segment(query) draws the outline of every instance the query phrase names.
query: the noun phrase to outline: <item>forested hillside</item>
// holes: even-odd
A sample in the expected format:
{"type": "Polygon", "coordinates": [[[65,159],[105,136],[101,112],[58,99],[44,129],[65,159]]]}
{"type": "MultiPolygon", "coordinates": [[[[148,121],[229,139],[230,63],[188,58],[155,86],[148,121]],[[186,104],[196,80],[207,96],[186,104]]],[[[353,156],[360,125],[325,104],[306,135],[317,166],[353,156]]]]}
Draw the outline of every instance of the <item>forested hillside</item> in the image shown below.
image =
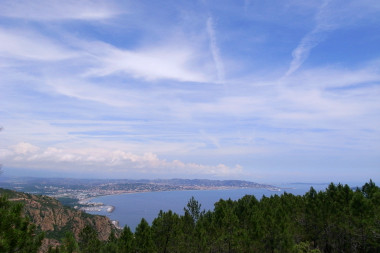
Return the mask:
{"type": "MultiPolygon", "coordinates": [[[[61,240],[68,231],[74,236],[73,237],[78,239],[80,233],[86,226],[90,226],[94,228],[99,239],[104,241],[108,239],[112,231],[116,231],[115,227],[107,217],[103,216],[87,214],[87,213],[64,206],[57,200],[50,197],[17,192],[0,188],[1,204],[2,212],[0,218],[1,225],[10,227],[10,223],[7,219],[22,221],[24,225],[23,229],[32,231],[31,234],[38,234],[44,237],[42,242],[41,249],[47,249],[49,245],[59,245],[61,240]],[[21,215],[28,219],[17,217],[21,215]],[[7,213],[12,215],[6,217],[7,213]],[[16,211],[8,211],[10,210],[18,210],[16,211]]],[[[0,236],[0,252],[8,252],[5,250],[1,250],[3,237],[0,236]]],[[[18,237],[22,240],[22,236],[16,233],[13,237],[18,237]]],[[[29,250],[25,252],[33,252],[29,250]]]]}
{"type": "Polygon", "coordinates": [[[352,189],[348,186],[330,184],[325,191],[317,192],[312,188],[303,196],[296,196],[286,193],[280,196],[264,197],[260,200],[248,195],[236,201],[228,200],[221,200],[216,203],[213,211],[203,212],[198,202],[193,197],[188,203],[184,210],[184,215],[179,215],[170,211],[166,212],[161,211],[150,226],[143,218],[133,234],[129,228],[125,227],[119,237],[112,233],[106,241],[100,241],[94,226],[87,226],[82,230],[77,239],[68,231],[62,239],[62,245],[50,249],[51,252],[200,252],[371,252],[380,252],[380,189],[371,181],[359,189],[352,189]]]}

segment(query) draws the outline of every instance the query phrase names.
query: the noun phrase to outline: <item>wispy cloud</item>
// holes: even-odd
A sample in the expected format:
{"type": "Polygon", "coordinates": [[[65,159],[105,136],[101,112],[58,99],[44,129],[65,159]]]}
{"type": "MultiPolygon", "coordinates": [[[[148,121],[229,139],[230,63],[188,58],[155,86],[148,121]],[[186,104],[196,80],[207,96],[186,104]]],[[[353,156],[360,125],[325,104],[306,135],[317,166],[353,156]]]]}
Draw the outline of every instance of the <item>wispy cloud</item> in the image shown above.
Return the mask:
{"type": "Polygon", "coordinates": [[[28,60],[51,61],[56,61],[63,60],[75,57],[76,53],[73,51],[65,48],[55,41],[30,31],[10,29],[2,29],[0,26],[0,56],[10,59],[14,58],[17,60],[28,60]]]}
{"type": "Polygon", "coordinates": [[[6,0],[1,2],[0,16],[15,18],[44,21],[51,20],[78,19],[76,20],[89,20],[106,19],[112,17],[121,13],[120,9],[111,1],[95,0],[86,0],[82,1],[68,0],[64,1],[54,0],[38,0],[34,1],[20,0],[14,1],[10,0],[6,0]]]}
{"type": "Polygon", "coordinates": [[[317,46],[327,38],[328,33],[341,27],[354,26],[363,21],[369,19],[373,22],[377,22],[377,18],[372,14],[378,12],[378,2],[370,0],[368,1],[352,2],[348,3],[340,1],[330,0],[324,0],[318,8],[314,17],[315,27],[303,37],[298,45],[292,52],[292,60],[288,69],[285,75],[285,77],[290,75],[299,69],[308,58],[312,49],[317,46]]]}
{"type": "Polygon", "coordinates": [[[95,67],[89,69],[83,76],[105,76],[115,74],[124,73],[134,78],[150,80],[163,79],[172,79],[180,81],[201,82],[210,81],[205,71],[201,69],[196,65],[200,59],[201,55],[192,48],[183,43],[179,42],[146,48],[141,48],[133,51],[129,50],[122,50],[107,44],[94,42],[90,44],[86,43],[84,50],[91,50],[91,53],[94,57],[94,63],[95,67]]]}
{"type": "Polygon", "coordinates": [[[293,50],[292,55],[292,60],[290,64],[289,68],[285,75],[286,76],[290,75],[297,70],[298,70],[308,57],[311,50],[324,40],[327,32],[333,29],[333,24],[328,24],[328,17],[325,17],[325,9],[328,8],[328,4],[331,0],[325,0],[319,8],[315,18],[316,22],[314,29],[305,35],[300,42],[297,47],[293,50]]]}
{"type": "Polygon", "coordinates": [[[212,17],[208,17],[207,22],[207,30],[210,42],[210,48],[215,65],[217,73],[218,80],[219,82],[223,82],[225,78],[225,74],[224,65],[220,55],[220,50],[217,43],[217,40],[215,32],[215,25],[212,17]]]}
{"type": "Polygon", "coordinates": [[[268,169],[267,175],[293,173],[292,167],[303,175],[307,174],[309,166],[323,168],[315,162],[340,157],[342,162],[332,164],[343,167],[351,164],[343,158],[359,161],[370,169],[379,163],[378,152],[380,148],[379,87],[380,79],[377,29],[380,18],[378,4],[372,0],[344,4],[341,0],[326,1],[322,3],[277,0],[271,4],[250,1],[221,3],[217,5],[180,2],[163,6],[152,2],[94,1],[38,1],[0,1],[0,126],[5,127],[1,134],[0,161],[5,167],[16,168],[55,166],[51,170],[101,171],[106,168],[120,176],[123,172],[132,172],[143,177],[149,172],[182,175],[234,175],[244,177],[244,173],[268,169]],[[323,41],[326,57],[322,60],[312,57],[323,41]],[[289,53],[293,49],[293,55],[289,67],[289,53]],[[230,89],[220,89],[220,83],[230,89]],[[335,30],[334,36],[327,36],[335,30]]]}
{"type": "Polygon", "coordinates": [[[110,106],[115,107],[133,107],[138,106],[138,98],[139,94],[136,94],[136,92],[119,89],[111,89],[104,87],[100,87],[97,85],[89,82],[85,80],[69,78],[62,77],[62,78],[51,79],[47,79],[46,82],[49,88],[49,92],[53,92],[57,94],[82,100],[86,101],[93,101],[101,104],[110,106]]]}

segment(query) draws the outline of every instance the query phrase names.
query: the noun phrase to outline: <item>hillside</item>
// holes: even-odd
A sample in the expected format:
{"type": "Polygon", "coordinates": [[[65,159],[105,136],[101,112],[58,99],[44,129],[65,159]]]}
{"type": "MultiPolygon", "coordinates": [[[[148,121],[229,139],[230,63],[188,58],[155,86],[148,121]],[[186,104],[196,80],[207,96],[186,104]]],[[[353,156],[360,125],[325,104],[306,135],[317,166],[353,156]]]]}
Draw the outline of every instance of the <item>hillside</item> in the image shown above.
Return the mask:
{"type": "Polygon", "coordinates": [[[24,206],[24,212],[25,216],[29,217],[31,222],[37,226],[37,231],[44,231],[46,235],[42,246],[55,245],[64,237],[66,231],[72,231],[77,240],[81,230],[86,226],[89,225],[95,229],[98,234],[99,239],[102,241],[107,240],[112,231],[117,230],[108,217],[88,214],[78,210],[69,207],[63,206],[60,202],[53,198],[45,196],[28,194],[27,193],[17,192],[0,188],[0,195],[7,195],[10,201],[15,202],[21,202],[24,206]]]}

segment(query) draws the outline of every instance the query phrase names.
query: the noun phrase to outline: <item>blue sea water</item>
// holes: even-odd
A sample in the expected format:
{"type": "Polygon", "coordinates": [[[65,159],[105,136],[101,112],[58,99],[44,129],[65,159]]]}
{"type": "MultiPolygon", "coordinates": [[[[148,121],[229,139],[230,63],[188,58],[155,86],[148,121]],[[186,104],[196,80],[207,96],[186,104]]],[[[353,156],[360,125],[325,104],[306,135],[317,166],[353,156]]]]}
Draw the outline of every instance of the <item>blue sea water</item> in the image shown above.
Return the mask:
{"type": "Polygon", "coordinates": [[[133,232],[143,217],[151,224],[158,214],[160,210],[167,211],[171,210],[176,213],[182,215],[184,212],[184,208],[192,196],[201,204],[201,209],[210,210],[214,209],[214,203],[222,199],[229,199],[236,200],[241,198],[246,195],[253,195],[259,200],[263,195],[268,197],[275,194],[283,194],[285,191],[297,195],[302,195],[309,190],[311,186],[318,190],[323,190],[329,185],[325,184],[312,185],[306,184],[289,184],[285,185],[278,185],[283,188],[288,188],[277,192],[270,191],[265,189],[239,189],[217,190],[205,190],[183,191],[149,192],[141,193],[125,194],[105,196],[94,198],[91,202],[101,202],[107,205],[111,205],[116,208],[111,214],[104,211],[100,212],[90,212],[90,213],[108,216],[112,220],[118,220],[121,227],[128,225],[133,232]]]}

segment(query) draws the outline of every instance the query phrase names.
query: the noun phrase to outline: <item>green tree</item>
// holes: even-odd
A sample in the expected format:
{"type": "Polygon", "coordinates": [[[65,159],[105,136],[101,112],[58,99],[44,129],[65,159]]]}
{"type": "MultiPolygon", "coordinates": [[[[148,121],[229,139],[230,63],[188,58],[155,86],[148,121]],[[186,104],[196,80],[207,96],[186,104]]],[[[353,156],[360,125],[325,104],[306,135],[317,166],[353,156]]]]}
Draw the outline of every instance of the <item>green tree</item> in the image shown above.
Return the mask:
{"type": "Polygon", "coordinates": [[[139,224],[136,229],[135,235],[136,247],[136,251],[138,252],[145,253],[149,253],[156,252],[154,244],[152,237],[151,228],[147,222],[143,217],[141,221],[139,224]]]}
{"type": "Polygon", "coordinates": [[[129,227],[127,226],[125,226],[118,240],[118,244],[117,251],[119,253],[125,253],[134,252],[135,250],[135,241],[134,236],[129,227]]]}
{"type": "Polygon", "coordinates": [[[198,252],[199,244],[201,241],[195,238],[195,233],[196,225],[199,219],[204,215],[205,211],[201,209],[201,204],[197,201],[192,196],[187,205],[184,209],[184,215],[180,217],[179,227],[180,233],[177,237],[180,242],[179,248],[183,251],[192,252],[198,252]]]}
{"type": "Polygon", "coordinates": [[[41,244],[44,237],[44,233],[37,233],[35,225],[30,223],[29,220],[22,215],[23,206],[19,203],[14,203],[10,202],[6,196],[0,196],[0,252],[37,252],[41,244]]]}
{"type": "Polygon", "coordinates": [[[98,239],[98,235],[95,229],[91,226],[87,225],[87,226],[83,228],[79,235],[79,247],[81,252],[84,253],[95,253],[100,252],[101,244],[100,240],[98,239]]]}
{"type": "Polygon", "coordinates": [[[178,248],[180,231],[179,230],[180,219],[178,215],[174,213],[170,210],[168,212],[164,212],[161,210],[158,215],[158,217],[154,219],[151,229],[152,229],[152,236],[158,252],[162,252],[164,253],[174,251],[178,248]]]}
{"type": "Polygon", "coordinates": [[[313,249],[310,243],[308,242],[302,242],[300,243],[295,245],[293,249],[293,253],[321,253],[321,251],[317,249],[313,249]]]}
{"type": "Polygon", "coordinates": [[[102,250],[101,248],[101,252],[106,253],[119,253],[118,248],[118,240],[115,235],[115,232],[112,230],[107,241],[103,243],[102,250]]]}
{"type": "Polygon", "coordinates": [[[228,200],[221,200],[216,203],[215,204],[213,220],[214,225],[217,238],[216,239],[216,243],[214,247],[217,251],[222,252],[235,252],[238,248],[238,244],[240,231],[239,226],[239,220],[234,210],[235,208],[235,203],[230,199],[228,200]]]}
{"type": "Polygon", "coordinates": [[[74,253],[79,252],[79,246],[72,232],[68,231],[65,233],[65,237],[62,240],[62,245],[61,243],[60,252],[63,253],[74,253]]]}
{"type": "Polygon", "coordinates": [[[187,206],[188,207],[184,208],[185,215],[189,215],[192,219],[194,224],[196,224],[196,223],[201,216],[203,215],[205,211],[203,210],[202,212],[201,208],[201,204],[192,196],[190,200],[188,201],[187,206]]]}
{"type": "Polygon", "coordinates": [[[375,193],[379,191],[379,189],[372,180],[371,178],[369,182],[364,184],[361,190],[365,196],[365,197],[370,199],[371,198],[372,198],[375,193]]]}

